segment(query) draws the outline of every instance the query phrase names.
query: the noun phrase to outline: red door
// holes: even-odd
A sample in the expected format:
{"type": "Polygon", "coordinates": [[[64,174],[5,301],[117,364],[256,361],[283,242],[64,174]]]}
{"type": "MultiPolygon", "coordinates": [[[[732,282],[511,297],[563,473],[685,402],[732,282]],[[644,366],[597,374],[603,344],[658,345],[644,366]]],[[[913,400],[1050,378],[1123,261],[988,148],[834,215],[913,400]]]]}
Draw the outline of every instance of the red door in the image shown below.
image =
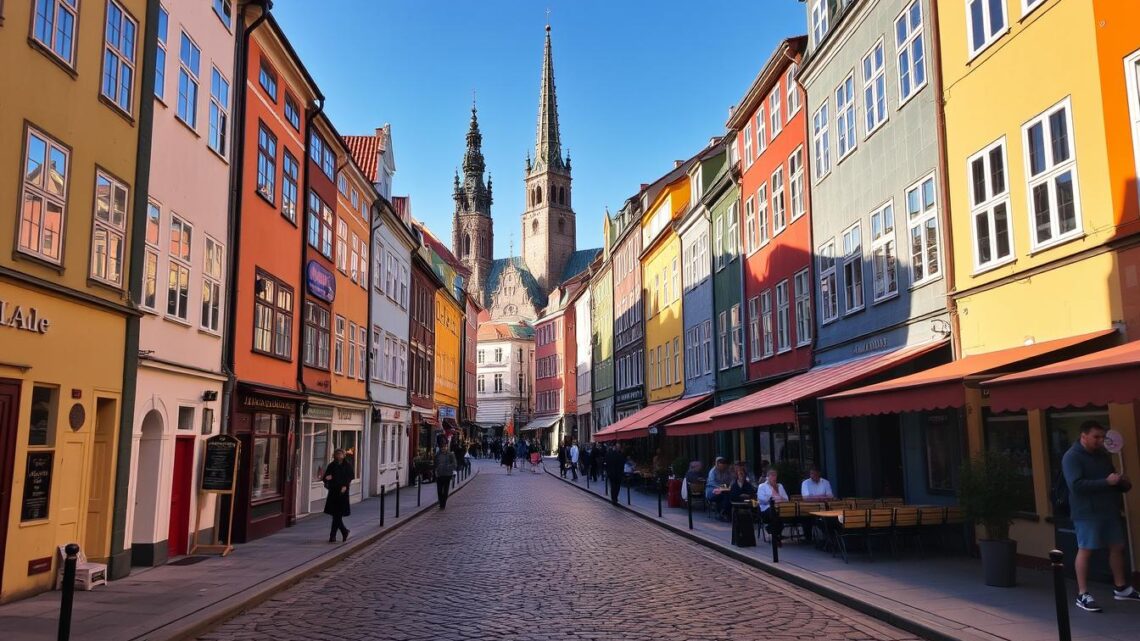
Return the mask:
{"type": "MultiPolygon", "coordinates": [[[[11,491],[14,471],[14,459],[18,421],[19,383],[0,379],[0,568],[4,567],[6,534],[8,530],[8,523],[11,491]]],[[[0,589],[2,589],[2,574],[0,574],[0,589]]]]}
{"type": "Polygon", "coordinates": [[[176,441],[170,505],[170,516],[168,536],[168,550],[171,557],[185,554],[188,546],[188,535],[190,519],[192,477],[195,437],[178,437],[176,441]]]}

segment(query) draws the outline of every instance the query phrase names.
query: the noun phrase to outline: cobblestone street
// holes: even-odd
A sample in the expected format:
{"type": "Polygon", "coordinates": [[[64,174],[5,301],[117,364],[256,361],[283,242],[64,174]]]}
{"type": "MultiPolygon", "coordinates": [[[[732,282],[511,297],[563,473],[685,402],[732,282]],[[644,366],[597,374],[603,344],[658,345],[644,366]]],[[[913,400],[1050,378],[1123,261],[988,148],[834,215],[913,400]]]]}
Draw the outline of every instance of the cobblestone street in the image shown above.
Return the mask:
{"type": "Polygon", "coordinates": [[[259,606],[217,627],[200,639],[212,641],[247,639],[519,639],[740,640],[909,639],[914,637],[683,540],[579,492],[545,475],[517,474],[509,477],[499,468],[490,465],[442,512],[434,511],[344,562],[296,585],[259,606]]]}

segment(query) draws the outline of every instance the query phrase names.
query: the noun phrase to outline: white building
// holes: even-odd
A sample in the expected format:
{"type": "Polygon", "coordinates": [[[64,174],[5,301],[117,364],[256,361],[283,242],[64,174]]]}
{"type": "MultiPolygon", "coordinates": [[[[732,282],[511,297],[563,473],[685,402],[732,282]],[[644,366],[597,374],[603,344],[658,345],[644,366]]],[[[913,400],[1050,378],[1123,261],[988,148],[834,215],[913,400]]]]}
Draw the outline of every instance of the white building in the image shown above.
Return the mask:
{"type": "Polygon", "coordinates": [[[515,433],[529,421],[532,413],[532,393],[534,381],[533,359],[534,355],[534,331],[532,326],[525,322],[488,322],[480,325],[477,335],[476,367],[477,421],[480,425],[504,426],[513,418],[515,433]]]}
{"type": "Polygon", "coordinates": [[[575,327],[576,339],[576,382],[577,402],[576,406],[577,420],[577,437],[580,443],[588,442],[596,428],[593,424],[592,387],[592,368],[593,356],[591,294],[591,287],[582,287],[579,297],[574,302],[576,323],[575,327]]]}

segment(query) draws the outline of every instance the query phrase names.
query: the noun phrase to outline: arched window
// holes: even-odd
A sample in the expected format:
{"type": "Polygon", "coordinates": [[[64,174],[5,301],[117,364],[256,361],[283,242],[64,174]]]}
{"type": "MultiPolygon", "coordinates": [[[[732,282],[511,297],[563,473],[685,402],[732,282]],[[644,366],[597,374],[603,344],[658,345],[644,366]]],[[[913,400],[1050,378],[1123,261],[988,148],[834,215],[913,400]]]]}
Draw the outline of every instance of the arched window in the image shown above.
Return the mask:
{"type": "Polygon", "coordinates": [[[533,234],[537,235],[539,230],[539,224],[537,219],[533,219],[531,227],[532,231],[532,235],[533,234]]]}
{"type": "Polygon", "coordinates": [[[565,204],[565,192],[564,188],[560,187],[559,190],[559,194],[558,201],[559,199],[559,204],[565,204]]]}
{"type": "Polygon", "coordinates": [[[537,205],[542,203],[542,190],[541,186],[537,186],[539,187],[536,187],[536,200],[535,204],[537,205]]]}
{"type": "Polygon", "coordinates": [[[463,255],[468,256],[471,250],[471,239],[469,234],[464,234],[463,255]]]}

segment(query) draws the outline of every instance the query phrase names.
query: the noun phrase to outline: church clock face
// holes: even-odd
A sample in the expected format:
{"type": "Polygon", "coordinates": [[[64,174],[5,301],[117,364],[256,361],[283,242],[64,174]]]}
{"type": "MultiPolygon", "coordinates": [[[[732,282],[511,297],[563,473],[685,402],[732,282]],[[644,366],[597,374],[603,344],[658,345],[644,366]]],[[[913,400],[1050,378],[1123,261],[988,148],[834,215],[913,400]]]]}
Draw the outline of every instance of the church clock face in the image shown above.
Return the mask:
{"type": "Polygon", "coordinates": [[[507,305],[504,309],[504,313],[507,315],[516,315],[518,310],[517,311],[517,306],[513,305],[507,305]]]}

